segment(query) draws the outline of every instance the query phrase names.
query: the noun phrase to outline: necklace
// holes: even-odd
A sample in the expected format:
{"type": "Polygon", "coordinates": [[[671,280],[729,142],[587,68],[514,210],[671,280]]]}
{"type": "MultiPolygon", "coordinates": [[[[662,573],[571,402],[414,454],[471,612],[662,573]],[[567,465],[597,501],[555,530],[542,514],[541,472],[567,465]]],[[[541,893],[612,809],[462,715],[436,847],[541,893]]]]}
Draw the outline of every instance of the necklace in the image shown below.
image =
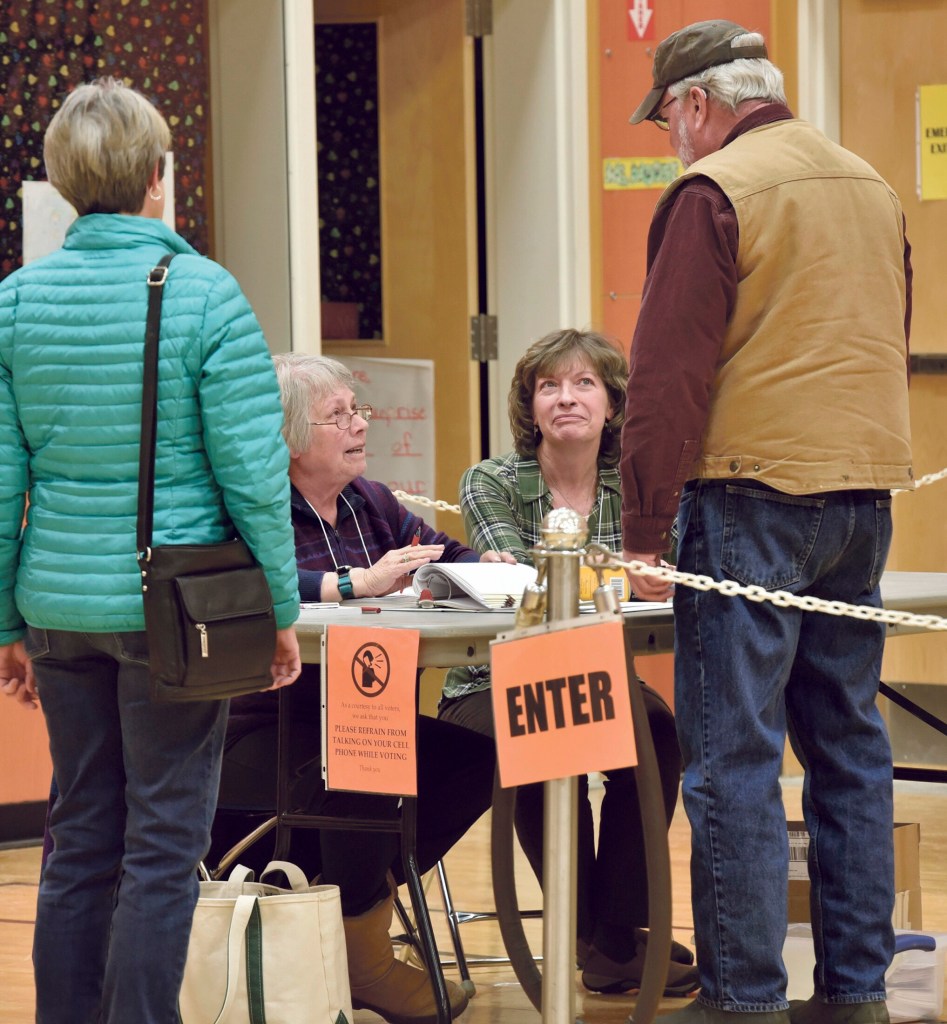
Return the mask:
{"type": "Polygon", "coordinates": [[[600,497],[600,487],[590,498],[587,496],[580,500],[571,498],[558,488],[547,481],[550,492],[554,499],[554,506],[568,508],[584,516],[589,516],[596,506],[600,497]]]}
{"type": "Polygon", "coordinates": [[[553,498],[553,507],[566,507],[583,516],[590,516],[601,496],[601,482],[596,477],[591,494],[586,490],[580,495],[568,494],[558,485],[553,483],[540,463],[540,469],[544,480],[553,498]]]}
{"type": "MultiPolygon", "coordinates": [[[[590,520],[597,510],[603,509],[603,490],[601,479],[598,479],[596,491],[590,500],[587,496],[583,502],[576,502],[570,498],[548,480],[540,464],[540,470],[543,481],[551,494],[553,507],[566,507],[590,520]]],[[[600,510],[597,526],[597,542],[602,543],[603,517],[600,510]]]]}
{"type": "MultiPolygon", "coordinates": [[[[339,563],[336,558],[326,530],[324,522],[321,516],[315,509],[308,500],[304,499],[316,517],[322,530],[327,549],[332,559],[334,568],[339,570],[339,563]]],[[[366,568],[370,568],[372,564],[358,521],[355,511],[344,494],[341,497],[348,507],[352,515],[360,540],[366,561],[366,568]]]]}

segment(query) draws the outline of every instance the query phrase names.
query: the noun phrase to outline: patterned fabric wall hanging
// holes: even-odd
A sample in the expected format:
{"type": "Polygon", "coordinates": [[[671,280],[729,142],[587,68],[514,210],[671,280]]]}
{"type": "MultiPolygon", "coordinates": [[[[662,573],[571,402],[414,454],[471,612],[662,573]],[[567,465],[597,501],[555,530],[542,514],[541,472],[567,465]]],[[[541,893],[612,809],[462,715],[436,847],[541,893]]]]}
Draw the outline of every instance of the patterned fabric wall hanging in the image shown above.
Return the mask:
{"type": "Polygon", "coordinates": [[[147,96],[165,116],[171,129],[175,171],[175,229],[200,252],[211,254],[209,98],[205,0],[0,0],[0,279],[22,265],[22,181],[45,180],[42,153],[43,136],[48,123],[70,88],[101,76],[117,76],[147,96]]]}
{"type": "Polygon", "coordinates": [[[323,306],[323,337],[382,338],[381,235],[379,170],[377,32],[375,22],[316,25],[315,35],[321,295],[323,306]],[[326,331],[335,319],[345,322],[344,311],[357,305],[358,319],[356,333],[326,331]]]}

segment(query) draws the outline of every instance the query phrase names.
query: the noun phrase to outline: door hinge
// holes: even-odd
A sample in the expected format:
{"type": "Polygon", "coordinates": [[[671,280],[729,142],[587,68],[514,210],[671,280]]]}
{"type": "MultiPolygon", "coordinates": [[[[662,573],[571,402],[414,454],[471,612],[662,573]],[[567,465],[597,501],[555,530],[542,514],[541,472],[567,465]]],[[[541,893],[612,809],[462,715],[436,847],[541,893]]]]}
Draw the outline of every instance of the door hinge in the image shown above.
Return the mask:
{"type": "Polygon", "coordinates": [[[496,315],[479,314],[470,318],[471,359],[481,362],[485,362],[497,359],[498,352],[497,333],[497,319],[496,315]]]}
{"type": "Polygon", "coordinates": [[[466,26],[466,35],[476,38],[492,35],[492,0],[466,0],[465,4],[466,26]]]}

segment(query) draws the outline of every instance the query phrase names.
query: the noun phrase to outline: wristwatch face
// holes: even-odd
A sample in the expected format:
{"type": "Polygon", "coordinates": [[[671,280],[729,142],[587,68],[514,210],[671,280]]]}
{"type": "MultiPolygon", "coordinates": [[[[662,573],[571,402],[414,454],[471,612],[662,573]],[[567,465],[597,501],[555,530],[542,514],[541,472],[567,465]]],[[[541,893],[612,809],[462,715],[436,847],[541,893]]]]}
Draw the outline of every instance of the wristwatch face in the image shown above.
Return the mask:
{"type": "Polygon", "coordinates": [[[350,565],[339,565],[336,570],[339,575],[348,575],[353,567],[350,565]]]}

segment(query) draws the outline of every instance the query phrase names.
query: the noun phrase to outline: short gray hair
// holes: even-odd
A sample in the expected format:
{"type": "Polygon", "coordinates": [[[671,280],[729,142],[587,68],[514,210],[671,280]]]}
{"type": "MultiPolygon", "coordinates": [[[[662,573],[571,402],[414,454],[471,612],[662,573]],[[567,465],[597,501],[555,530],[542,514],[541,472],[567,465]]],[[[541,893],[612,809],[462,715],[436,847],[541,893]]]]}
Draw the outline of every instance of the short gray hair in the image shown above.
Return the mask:
{"type": "Polygon", "coordinates": [[[148,99],[116,78],[102,78],[79,86],[69,94],[51,121],[44,138],[44,158],[49,182],[81,215],[98,212],[136,214],[142,209],[149,180],[156,165],[163,175],[165,154],[171,145],[171,133],[165,119],[148,99]]]}
{"type": "MultiPolygon", "coordinates": [[[[783,73],[766,58],[739,59],[711,67],[675,83],[669,87],[670,94],[677,100],[682,100],[693,85],[704,89],[710,97],[734,114],[741,103],[750,100],[758,100],[786,104],[783,73]]],[[[740,45],[763,45],[763,36],[758,33],[747,33],[732,40],[732,49],[738,49],[740,45]]]]}
{"type": "Polygon", "coordinates": [[[290,451],[293,455],[303,453],[309,448],[311,434],[309,420],[311,406],[324,400],[340,388],[347,387],[354,391],[357,383],[353,373],[339,361],[327,356],[298,353],[284,353],[273,356],[284,414],[283,436],[290,451]]]}

